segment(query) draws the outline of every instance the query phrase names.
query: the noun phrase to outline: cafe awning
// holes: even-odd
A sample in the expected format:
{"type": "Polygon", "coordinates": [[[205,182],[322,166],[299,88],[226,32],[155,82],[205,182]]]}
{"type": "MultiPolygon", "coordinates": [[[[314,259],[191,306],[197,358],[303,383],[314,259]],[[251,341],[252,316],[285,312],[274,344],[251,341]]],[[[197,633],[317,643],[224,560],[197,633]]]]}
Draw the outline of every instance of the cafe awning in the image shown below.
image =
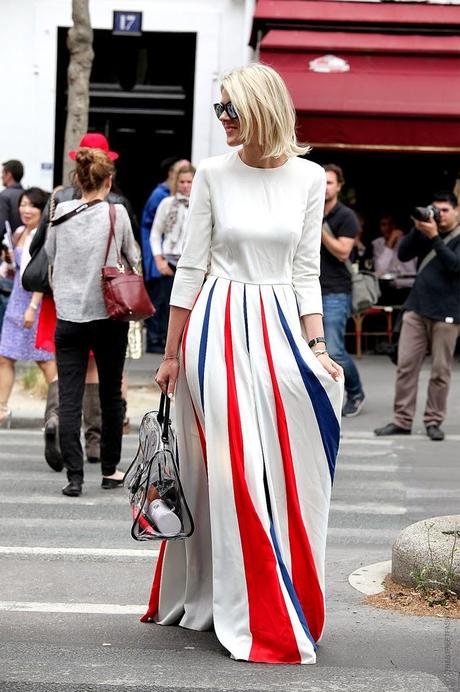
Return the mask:
{"type": "MultiPolygon", "coordinates": [[[[347,31],[300,30],[292,29],[271,29],[260,42],[260,60],[274,67],[284,78],[292,95],[299,119],[299,136],[317,147],[328,148],[460,152],[460,37],[453,35],[428,35],[347,31]]],[[[317,5],[352,5],[356,3],[319,3],[317,5]]],[[[312,5],[316,3],[295,3],[285,2],[281,5],[312,5]]],[[[422,7],[412,6],[412,12],[416,14],[422,7]]]]}
{"type": "Polygon", "coordinates": [[[272,29],[297,28],[321,28],[332,27],[336,29],[344,28],[352,30],[367,30],[371,28],[377,32],[382,30],[411,32],[418,31],[425,34],[436,32],[458,34],[460,29],[460,8],[456,5],[452,5],[406,2],[391,3],[387,2],[349,2],[329,0],[257,0],[254,16],[251,44],[255,47],[259,34],[263,35],[272,29]]]}

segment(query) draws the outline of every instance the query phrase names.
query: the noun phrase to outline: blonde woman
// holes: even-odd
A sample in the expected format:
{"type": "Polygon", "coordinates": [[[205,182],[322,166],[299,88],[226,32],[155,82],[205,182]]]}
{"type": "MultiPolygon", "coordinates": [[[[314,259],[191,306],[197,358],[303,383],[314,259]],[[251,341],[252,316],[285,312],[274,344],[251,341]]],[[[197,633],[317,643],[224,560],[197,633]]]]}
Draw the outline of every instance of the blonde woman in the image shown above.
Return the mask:
{"type": "Polygon", "coordinates": [[[150,236],[150,242],[155,263],[160,275],[160,299],[158,303],[161,311],[165,310],[164,317],[164,324],[167,324],[169,315],[169,303],[176,267],[182,251],[184,236],[184,228],[188,211],[190,195],[195,169],[192,165],[188,164],[180,167],[177,171],[171,187],[171,195],[162,200],[157,209],[150,236]]]}
{"type": "Polygon", "coordinates": [[[343,390],[343,371],[328,355],[324,339],[319,272],[320,240],[325,194],[325,173],[318,165],[298,157],[309,150],[295,141],[295,113],[284,82],[272,68],[256,64],[229,72],[221,82],[221,102],[213,105],[230,145],[238,150],[202,161],[195,176],[188,215],[185,246],[175,276],[165,357],[155,379],[170,397],[175,391],[179,457],[185,492],[193,512],[196,530],[188,541],[163,543],[157,564],[149,607],[144,619],[203,631],[214,625],[217,637],[235,659],[272,663],[315,663],[316,647],[324,626],[324,557],[330,493],[339,441],[339,420],[343,390]]]}

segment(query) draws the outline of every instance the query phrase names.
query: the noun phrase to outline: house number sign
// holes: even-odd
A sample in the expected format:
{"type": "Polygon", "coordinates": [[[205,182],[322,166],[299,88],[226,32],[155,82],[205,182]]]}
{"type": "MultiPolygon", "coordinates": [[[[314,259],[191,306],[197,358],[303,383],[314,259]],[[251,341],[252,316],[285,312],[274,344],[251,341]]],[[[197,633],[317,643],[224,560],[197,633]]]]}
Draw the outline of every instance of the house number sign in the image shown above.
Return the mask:
{"type": "Polygon", "coordinates": [[[134,35],[141,36],[142,30],[142,12],[122,11],[113,11],[113,34],[134,35]]]}

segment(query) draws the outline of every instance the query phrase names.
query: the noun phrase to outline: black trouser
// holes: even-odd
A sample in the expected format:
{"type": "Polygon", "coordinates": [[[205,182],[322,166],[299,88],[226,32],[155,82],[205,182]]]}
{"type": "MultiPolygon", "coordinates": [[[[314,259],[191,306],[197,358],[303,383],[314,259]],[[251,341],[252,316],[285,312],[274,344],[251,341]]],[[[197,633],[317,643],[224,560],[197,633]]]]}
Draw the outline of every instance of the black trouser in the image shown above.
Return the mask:
{"type": "Polygon", "coordinates": [[[121,383],[127,344],[128,323],[114,321],[107,319],[81,323],[58,320],[55,335],[56,355],[59,383],[59,436],[64,465],[67,470],[68,479],[83,480],[83,454],[80,437],[83,397],[86,373],[90,351],[94,354],[99,376],[99,393],[102,417],[100,451],[102,475],[109,476],[114,473],[120,460],[123,428],[123,412],[121,392],[121,383]]]}

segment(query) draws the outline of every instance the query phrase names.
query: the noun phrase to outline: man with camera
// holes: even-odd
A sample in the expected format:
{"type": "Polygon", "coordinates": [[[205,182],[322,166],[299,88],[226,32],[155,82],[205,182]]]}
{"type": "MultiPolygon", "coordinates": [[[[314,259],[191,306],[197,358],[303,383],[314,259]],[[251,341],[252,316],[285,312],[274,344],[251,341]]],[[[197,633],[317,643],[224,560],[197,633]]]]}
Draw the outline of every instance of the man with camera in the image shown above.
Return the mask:
{"type": "Polygon", "coordinates": [[[401,240],[398,253],[399,259],[404,262],[414,258],[419,259],[416,280],[404,305],[404,313],[399,343],[394,408],[394,421],[374,431],[377,436],[403,434],[410,434],[416,406],[416,399],[419,375],[426,353],[431,351],[431,369],[426,406],[423,419],[428,437],[434,441],[444,440],[444,433],[440,427],[445,417],[454,351],[459,333],[460,317],[460,225],[458,221],[458,201],[452,192],[441,192],[434,195],[432,205],[426,208],[418,207],[414,213],[414,227],[406,237],[401,240]]]}

